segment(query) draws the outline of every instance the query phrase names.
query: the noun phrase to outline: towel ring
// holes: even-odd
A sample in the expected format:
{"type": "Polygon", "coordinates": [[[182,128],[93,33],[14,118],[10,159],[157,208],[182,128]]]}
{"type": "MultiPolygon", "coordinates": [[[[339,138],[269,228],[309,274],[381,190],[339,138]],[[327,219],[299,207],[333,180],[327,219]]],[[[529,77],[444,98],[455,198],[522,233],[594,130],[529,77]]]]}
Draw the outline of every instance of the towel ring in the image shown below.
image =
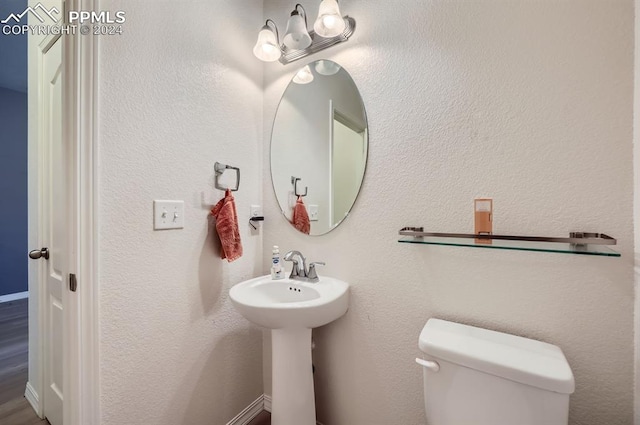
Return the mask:
{"type": "Polygon", "coordinates": [[[232,191],[238,191],[240,182],[240,170],[239,168],[216,162],[214,166],[215,172],[215,186],[217,189],[224,190],[228,189],[232,191]],[[227,170],[235,170],[237,179],[236,180],[236,184],[235,188],[230,188],[222,187],[219,183],[218,178],[227,170]]]}
{"type": "Polygon", "coordinates": [[[297,196],[305,197],[308,193],[308,188],[309,187],[305,186],[305,190],[304,194],[299,194],[298,192],[297,185],[298,181],[302,180],[303,179],[293,176],[291,178],[291,182],[293,186],[294,190],[294,194],[297,196]]]}

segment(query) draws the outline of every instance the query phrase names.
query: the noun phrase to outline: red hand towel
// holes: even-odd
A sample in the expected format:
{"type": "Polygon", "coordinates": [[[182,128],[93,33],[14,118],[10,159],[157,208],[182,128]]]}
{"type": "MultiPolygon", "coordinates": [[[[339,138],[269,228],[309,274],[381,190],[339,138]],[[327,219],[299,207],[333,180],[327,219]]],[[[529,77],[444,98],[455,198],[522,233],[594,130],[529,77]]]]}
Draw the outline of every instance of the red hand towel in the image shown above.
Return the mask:
{"type": "Polygon", "coordinates": [[[298,196],[293,212],[292,223],[296,229],[303,233],[308,234],[310,233],[310,222],[309,217],[301,196],[298,196]]]}
{"type": "Polygon", "coordinates": [[[220,239],[222,247],[222,253],[221,257],[231,262],[241,257],[243,252],[239,231],[235,201],[229,189],[225,191],[225,197],[218,202],[210,212],[216,219],[216,229],[220,239]]]}

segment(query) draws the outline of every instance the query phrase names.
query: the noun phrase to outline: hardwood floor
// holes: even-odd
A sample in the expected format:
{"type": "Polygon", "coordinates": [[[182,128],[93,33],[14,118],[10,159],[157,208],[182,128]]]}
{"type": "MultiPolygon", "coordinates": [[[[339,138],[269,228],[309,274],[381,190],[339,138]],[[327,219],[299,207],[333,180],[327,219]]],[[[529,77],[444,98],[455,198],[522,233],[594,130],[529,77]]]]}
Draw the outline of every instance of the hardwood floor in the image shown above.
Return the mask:
{"type": "Polygon", "coordinates": [[[28,377],[28,299],[23,299],[0,304],[0,424],[7,425],[47,425],[47,421],[38,418],[24,396],[25,387],[28,377]]]}
{"type": "Polygon", "coordinates": [[[264,411],[261,413],[248,424],[250,425],[270,425],[271,423],[271,416],[269,412],[264,411]]]}

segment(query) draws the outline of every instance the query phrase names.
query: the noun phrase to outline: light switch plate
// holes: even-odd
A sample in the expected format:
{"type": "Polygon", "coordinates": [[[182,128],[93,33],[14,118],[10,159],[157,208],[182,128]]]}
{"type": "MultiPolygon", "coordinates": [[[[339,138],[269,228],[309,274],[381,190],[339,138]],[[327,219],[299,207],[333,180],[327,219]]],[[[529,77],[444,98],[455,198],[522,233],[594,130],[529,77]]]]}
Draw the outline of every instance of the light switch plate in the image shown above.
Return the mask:
{"type": "Polygon", "coordinates": [[[154,230],[179,229],[184,228],[184,201],[164,200],[154,200],[154,230]]]}
{"type": "Polygon", "coordinates": [[[309,205],[308,210],[309,220],[312,221],[318,221],[319,219],[319,214],[318,209],[319,209],[318,205],[309,205]]]}

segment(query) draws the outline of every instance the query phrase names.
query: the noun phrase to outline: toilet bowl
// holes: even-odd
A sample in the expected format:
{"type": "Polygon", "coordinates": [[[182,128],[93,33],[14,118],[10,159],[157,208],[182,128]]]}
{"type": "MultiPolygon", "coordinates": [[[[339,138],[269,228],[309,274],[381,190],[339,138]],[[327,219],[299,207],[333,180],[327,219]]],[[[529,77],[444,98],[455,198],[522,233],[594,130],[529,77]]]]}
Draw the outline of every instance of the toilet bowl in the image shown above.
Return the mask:
{"type": "Polygon", "coordinates": [[[428,425],[568,425],[569,399],[575,388],[574,378],[566,358],[559,347],[535,340],[432,318],[428,320],[419,337],[419,347],[425,354],[423,359],[415,359],[423,368],[425,411],[428,425]]]}

